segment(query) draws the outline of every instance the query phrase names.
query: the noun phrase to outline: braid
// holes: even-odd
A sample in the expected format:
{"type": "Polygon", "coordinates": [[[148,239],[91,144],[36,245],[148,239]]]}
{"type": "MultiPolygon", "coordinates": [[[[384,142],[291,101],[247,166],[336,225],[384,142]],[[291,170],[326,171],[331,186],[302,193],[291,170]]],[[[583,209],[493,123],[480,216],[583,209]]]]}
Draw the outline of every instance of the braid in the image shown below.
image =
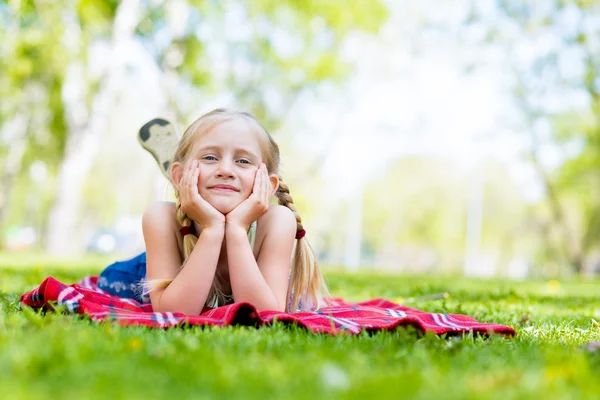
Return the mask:
{"type": "Polygon", "coordinates": [[[297,231],[303,230],[302,220],[296,207],[293,202],[293,199],[290,193],[289,188],[282,180],[280,176],[279,181],[279,186],[275,194],[279,202],[279,204],[288,208],[294,213],[297,223],[297,231]]]}
{"type": "MultiPolygon", "coordinates": [[[[176,191],[175,195],[176,197],[176,217],[177,221],[181,227],[187,227],[192,226],[193,222],[181,208],[181,202],[179,197],[179,193],[176,191]]],[[[183,267],[197,242],[198,238],[197,234],[193,233],[184,236],[183,239],[184,255],[184,259],[183,263],[181,267],[183,267]]]]}
{"type": "MultiPolygon", "coordinates": [[[[290,278],[290,282],[288,288],[287,298],[289,302],[286,308],[287,312],[295,312],[300,309],[309,310],[319,308],[323,305],[323,294],[328,295],[328,291],[313,251],[307,240],[301,237],[297,237],[290,278]]],[[[293,212],[297,223],[296,231],[298,232],[303,230],[302,220],[294,203],[287,184],[283,183],[281,177],[279,177],[279,186],[275,194],[278,200],[279,204],[288,208],[293,212]]]]}

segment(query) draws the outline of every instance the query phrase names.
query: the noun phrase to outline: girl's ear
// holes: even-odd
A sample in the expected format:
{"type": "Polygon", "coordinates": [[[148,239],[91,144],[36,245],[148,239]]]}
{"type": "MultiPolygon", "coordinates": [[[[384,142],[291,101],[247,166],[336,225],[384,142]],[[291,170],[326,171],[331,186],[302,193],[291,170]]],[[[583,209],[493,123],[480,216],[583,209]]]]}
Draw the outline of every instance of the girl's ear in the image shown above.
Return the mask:
{"type": "Polygon", "coordinates": [[[175,187],[177,190],[183,174],[183,164],[180,162],[173,162],[170,168],[170,173],[171,181],[175,187]]]}
{"type": "Polygon", "coordinates": [[[279,179],[277,175],[276,174],[272,174],[269,176],[269,180],[271,184],[271,197],[274,196],[279,186],[279,179]]]}

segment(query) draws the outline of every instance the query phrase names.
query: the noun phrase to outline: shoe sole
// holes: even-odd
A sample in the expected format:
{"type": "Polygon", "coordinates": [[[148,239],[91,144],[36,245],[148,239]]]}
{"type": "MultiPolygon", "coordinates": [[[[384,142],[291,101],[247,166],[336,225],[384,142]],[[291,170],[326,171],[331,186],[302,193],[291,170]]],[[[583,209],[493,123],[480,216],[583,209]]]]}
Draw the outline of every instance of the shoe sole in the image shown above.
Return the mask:
{"type": "Polygon", "coordinates": [[[179,144],[179,138],[173,125],[168,120],[158,118],[150,121],[141,127],[138,134],[138,140],[142,147],[150,153],[155,159],[158,164],[161,171],[166,178],[170,181],[169,169],[173,161],[174,154],[179,144]]]}

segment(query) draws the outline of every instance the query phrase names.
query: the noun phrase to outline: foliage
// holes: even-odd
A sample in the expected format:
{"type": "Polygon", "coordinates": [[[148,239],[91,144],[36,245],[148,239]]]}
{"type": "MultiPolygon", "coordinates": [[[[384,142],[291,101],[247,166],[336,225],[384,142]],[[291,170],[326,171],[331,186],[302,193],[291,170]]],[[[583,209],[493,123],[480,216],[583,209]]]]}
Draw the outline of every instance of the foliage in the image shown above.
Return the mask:
{"type": "MultiPolygon", "coordinates": [[[[25,164],[21,170],[27,174],[27,168],[32,161],[39,160],[47,162],[51,167],[57,164],[64,149],[67,134],[64,118],[64,107],[61,96],[63,82],[67,67],[72,56],[67,50],[64,25],[60,22],[68,11],[68,2],[40,2],[24,1],[15,3],[21,5],[16,9],[9,7],[0,9],[5,15],[9,23],[0,25],[1,34],[8,39],[3,46],[3,56],[0,61],[0,71],[5,110],[0,116],[0,127],[18,112],[26,113],[28,119],[35,122],[36,118],[27,108],[39,101],[41,106],[39,110],[44,113],[43,122],[36,124],[30,124],[27,131],[30,141],[25,164]],[[34,87],[42,92],[32,92],[25,89],[34,87]]],[[[96,39],[100,33],[105,36],[108,32],[109,22],[114,16],[115,2],[84,0],[79,5],[81,29],[88,33],[85,37],[96,39]]],[[[90,41],[76,43],[76,56],[84,59],[87,55],[85,50],[90,41]]]]}
{"type": "MultiPolygon", "coordinates": [[[[141,17],[136,27],[136,40],[143,44],[163,75],[160,84],[167,87],[168,107],[176,116],[180,125],[198,116],[198,103],[181,94],[185,92],[203,93],[204,99],[225,94],[235,99],[233,104],[250,110],[269,126],[275,126],[292,104],[296,95],[305,88],[328,80],[337,81],[346,77],[350,67],[340,58],[339,49],[346,37],[354,31],[375,32],[387,16],[387,9],[382,2],[355,1],[341,7],[332,3],[291,1],[283,2],[262,1],[249,3],[238,0],[218,1],[141,1],[141,17]],[[286,38],[289,43],[280,45],[275,35],[286,38]]],[[[90,113],[100,87],[106,81],[108,72],[97,65],[98,60],[92,59],[92,47],[108,43],[115,38],[114,24],[120,2],[91,0],[45,1],[0,2],[0,25],[0,77],[0,87],[4,100],[0,109],[0,159],[7,159],[11,140],[5,129],[14,117],[21,114],[27,119],[25,137],[27,150],[18,164],[18,176],[13,176],[8,165],[0,165],[0,176],[6,187],[19,186],[16,190],[7,190],[5,198],[0,198],[0,228],[16,219],[27,223],[30,218],[21,206],[33,192],[24,189],[30,180],[28,167],[36,160],[44,161],[49,167],[49,184],[54,185],[60,164],[64,161],[67,140],[71,134],[66,125],[66,115],[78,114],[78,110],[67,110],[63,95],[71,89],[64,86],[66,74],[73,65],[82,66],[83,104],[77,104],[85,112],[90,113]],[[79,32],[67,32],[65,20],[74,21],[79,32]]],[[[87,209],[97,209],[97,214],[110,215],[111,210],[98,210],[97,197],[88,197],[94,189],[82,188],[88,195],[87,209]]],[[[41,207],[46,217],[53,199],[40,194],[41,207]]]]}
{"type": "MultiPolygon", "coordinates": [[[[385,251],[386,247],[397,249],[404,257],[393,256],[388,262],[398,266],[398,258],[409,259],[412,252],[415,265],[406,266],[412,271],[424,271],[428,268],[459,271],[463,265],[469,198],[475,188],[472,182],[466,180],[464,171],[446,160],[413,156],[394,161],[382,175],[368,184],[365,189],[364,208],[364,239],[375,252],[385,251]],[[433,255],[426,261],[419,261],[419,253],[422,257],[429,252],[433,255]]],[[[481,164],[476,175],[481,175],[482,217],[480,253],[497,259],[494,267],[500,275],[508,262],[515,257],[527,257],[531,251],[532,240],[527,238],[532,232],[527,229],[525,222],[527,207],[525,199],[519,195],[505,169],[492,158],[481,164]]]]}
{"type": "Polygon", "coordinates": [[[546,190],[546,208],[536,216],[541,220],[538,235],[546,239],[546,254],[551,258],[560,257],[577,272],[582,272],[587,264],[599,262],[593,256],[600,248],[600,188],[600,88],[597,81],[600,71],[600,29],[597,21],[600,15],[600,9],[597,2],[567,0],[561,1],[547,0],[534,3],[518,0],[499,1],[493,13],[487,12],[475,2],[467,27],[485,28],[487,44],[502,49],[507,58],[513,77],[513,89],[521,119],[514,122],[522,132],[530,137],[531,150],[528,156],[537,169],[546,190]],[[547,163],[543,157],[549,151],[558,154],[560,159],[558,166],[547,163]]]}
{"type": "MultiPolygon", "coordinates": [[[[43,226],[55,194],[52,187],[64,152],[68,134],[65,117],[66,110],[63,100],[65,78],[69,64],[76,59],[83,62],[87,56],[87,47],[90,41],[109,32],[110,19],[114,17],[115,2],[85,0],[80,2],[77,10],[70,9],[72,2],[37,2],[33,1],[11,2],[0,8],[0,13],[7,20],[7,24],[0,24],[0,37],[5,38],[0,45],[0,90],[4,93],[0,116],[0,151],[2,162],[0,172],[6,198],[0,199],[0,229],[18,220],[21,224],[33,225],[37,228],[43,226]],[[81,42],[73,42],[65,28],[65,18],[72,18],[71,11],[77,16],[77,11],[81,12],[78,22],[79,28],[86,31],[81,42]],[[30,168],[34,162],[42,162],[47,168],[50,177],[43,182],[31,181],[30,168]],[[10,132],[6,127],[19,118],[24,120],[23,132],[10,132]],[[25,150],[20,158],[6,156],[24,141],[25,150]],[[37,202],[35,206],[28,206],[32,201],[37,202]],[[94,14],[99,8],[102,12],[94,14]]],[[[95,81],[90,78],[89,86],[94,87],[95,81]]]]}

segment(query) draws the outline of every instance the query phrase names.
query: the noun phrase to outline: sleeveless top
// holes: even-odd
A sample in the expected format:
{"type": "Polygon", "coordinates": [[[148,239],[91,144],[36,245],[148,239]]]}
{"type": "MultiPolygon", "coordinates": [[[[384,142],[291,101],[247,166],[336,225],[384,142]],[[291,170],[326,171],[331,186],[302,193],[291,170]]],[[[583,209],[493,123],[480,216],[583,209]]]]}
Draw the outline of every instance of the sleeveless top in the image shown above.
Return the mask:
{"type": "Polygon", "coordinates": [[[254,251],[254,246],[255,242],[257,225],[257,221],[254,221],[250,226],[248,231],[247,233],[250,245],[250,246],[254,251]]]}

